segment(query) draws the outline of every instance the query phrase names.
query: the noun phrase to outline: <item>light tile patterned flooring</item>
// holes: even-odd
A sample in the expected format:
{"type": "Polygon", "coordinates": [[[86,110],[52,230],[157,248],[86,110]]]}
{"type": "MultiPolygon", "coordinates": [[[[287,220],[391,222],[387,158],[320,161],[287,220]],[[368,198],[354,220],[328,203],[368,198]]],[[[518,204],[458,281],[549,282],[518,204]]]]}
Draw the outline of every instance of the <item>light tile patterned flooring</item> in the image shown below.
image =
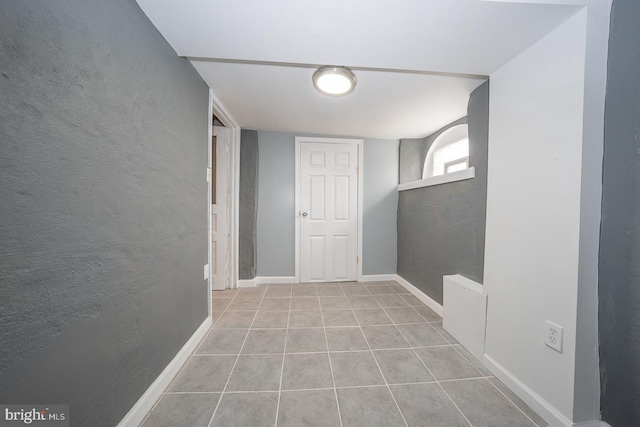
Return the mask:
{"type": "Polygon", "coordinates": [[[350,283],[274,285],[213,292],[214,325],[143,423],[143,427],[271,426],[361,426],[365,427],[384,426],[485,426],[489,427],[546,426],[545,422],[496,379],[442,328],[440,317],[396,282],[350,283]]]}

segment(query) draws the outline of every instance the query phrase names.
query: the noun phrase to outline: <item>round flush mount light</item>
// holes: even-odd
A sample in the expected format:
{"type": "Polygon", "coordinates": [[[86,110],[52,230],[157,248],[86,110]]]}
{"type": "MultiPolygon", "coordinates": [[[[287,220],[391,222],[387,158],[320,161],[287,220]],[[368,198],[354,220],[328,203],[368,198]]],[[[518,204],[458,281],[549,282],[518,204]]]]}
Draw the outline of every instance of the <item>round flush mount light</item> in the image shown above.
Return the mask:
{"type": "Polygon", "coordinates": [[[352,92],[356,86],[357,80],[352,71],[345,67],[335,66],[323,66],[314,72],[312,80],[315,88],[320,92],[326,95],[335,96],[343,96],[352,92]]]}

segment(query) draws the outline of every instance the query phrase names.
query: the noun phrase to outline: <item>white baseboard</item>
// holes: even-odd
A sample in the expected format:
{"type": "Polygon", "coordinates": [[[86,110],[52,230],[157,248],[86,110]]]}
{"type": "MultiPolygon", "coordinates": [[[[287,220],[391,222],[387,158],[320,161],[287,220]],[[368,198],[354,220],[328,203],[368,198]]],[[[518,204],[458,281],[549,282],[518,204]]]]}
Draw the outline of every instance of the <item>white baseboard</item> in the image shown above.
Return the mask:
{"type": "Polygon", "coordinates": [[[288,284],[299,283],[295,276],[258,276],[254,279],[258,285],[265,284],[288,284]]]}
{"type": "Polygon", "coordinates": [[[398,283],[404,287],[426,305],[440,316],[442,317],[443,313],[443,309],[442,305],[431,298],[424,293],[419,289],[403,278],[399,275],[395,275],[395,279],[398,283]]]}
{"type": "Polygon", "coordinates": [[[266,284],[289,284],[298,283],[298,280],[293,276],[256,276],[255,278],[246,280],[237,280],[237,288],[255,287],[259,285],[266,284]]]}
{"type": "Polygon", "coordinates": [[[571,424],[572,427],[611,427],[609,424],[603,421],[597,420],[592,420],[594,421],[589,421],[578,423],[571,424]]]}
{"type": "Polygon", "coordinates": [[[590,421],[578,423],[574,423],[567,418],[554,407],[509,372],[489,355],[485,353],[482,360],[485,367],[491,372],[534,411],[547,422],[552,427],[606,427],[608,424],[599,420],[590,421]]]}
{"type": "Polygon", "coordinates": [[[242,280],[238,280],[237,283],[237,287],[240,288],[251,287],[255,287],[257,284],[256,280],[255,279],[242,280]]]}
{"type": "MultiPolygon", "coordinates": [[[[264,284],[295,284],[300,282],[295,276],[256,276],[255,278],[246,280],[237,280],[237,287],[253,287],[264,284]]],[[[361,279],[362,282],[370,282],[393,281],[397,279],[397,274],[381,274],[379,275],[364,275],[361,279]]]]}
{"type": "Polygon", "coordinates": [[[395,274],[379,274],[377,275],[363,275],[361,279],[362,282],[374,282],[391,281],[395,281],[397,275],[395,274]]]}
{"type": "Polygon", "coordinates": [[[117,427],[136,427],[140,425],[148,413],[177,374],[204,337],[212,325],[212,319],[208,316],[205,320],[184,345],[169,364],[165,368],[120,422],[117,427]]]}

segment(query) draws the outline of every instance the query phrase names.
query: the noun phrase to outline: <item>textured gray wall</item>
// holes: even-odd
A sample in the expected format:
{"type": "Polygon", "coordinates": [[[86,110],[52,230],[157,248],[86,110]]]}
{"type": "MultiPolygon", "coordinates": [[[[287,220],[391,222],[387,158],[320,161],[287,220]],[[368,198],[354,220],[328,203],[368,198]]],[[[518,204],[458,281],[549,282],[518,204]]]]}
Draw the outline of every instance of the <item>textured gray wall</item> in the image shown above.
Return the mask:
{"type": "Polygon", "coordinates": [[[404,139],[400,140],[399,149],[399,183],[402,184],[422,179],[424,160],[422,157],[423,147],[425,144],[425,138],[421,138],[417,139],[404,139]]]}
{"type": "Polygon", "coordinates": [[[178,57],[132,0],[99,0],[0,1],[0,331],[0,403],[66,403],[71,405],[71,426],[112,426],[117,424],[207,316],[207,288],[201,272],[207,260],[207,184],[203,177],[207,162],[207,87],[187,61],[178,57]]]}
{"type": "Polygon", "coordinates": [[[255,278],[257,261],[257,246],[256,239],[258,192],[259,155],[258,150],[258,131],[242,129],[241,134],[240,162],[239,199],[239,280],[246,280],[255,278]]]}
{"type": "MultiPolygon", "coordinates": [[[[442,275],[460,274],[482,284],[483,275],[486,210],[486,192],[488,144],[488,100],[489,88],[487,82],[477,88],[470,96],[467,118],[459,120],[425,138],[420,157],[423,164],[428,149],[438,135],[452,125],[463,123],[468,119],[470,146],[470,166],[476,167],[474,179],[415,189],[400,192],[398,206],[398,274],[438,302],[442,304],[442,275]]],[[[422,165],[419,166],[420,175],[413,180],[421,179],[422,165]]],[[[418,169],[412,164],[409,171],[418,169]]],[[[409,144],[415,145],[412,139],[409,144]]]]}
{"type": "Polygon", "coordinates": [[[603,420],[614,426],[640,426],[640,256],[640,110],[640,4],[637,0],[614,0],[610,32],[605,123],[604,168],[599,274],[599,318],[601,385],[601,409],[603,420]]]}
{"type": "MultiPolygon", "coordinates": [[[[258,135],[260,150],[259,195],[257,227],[258,269],[257,276],[295,276],[295,136],[327,137],[327,135],[304,135],[291,133],[265,132],[260,131],[258,135]]],[[[396,270],[396,223],[398,172],[398,141],[373,139],[364,139],[364,164],[363,201],[364,205],[363,232],[363,274],[393,274],[396,270]]]]}

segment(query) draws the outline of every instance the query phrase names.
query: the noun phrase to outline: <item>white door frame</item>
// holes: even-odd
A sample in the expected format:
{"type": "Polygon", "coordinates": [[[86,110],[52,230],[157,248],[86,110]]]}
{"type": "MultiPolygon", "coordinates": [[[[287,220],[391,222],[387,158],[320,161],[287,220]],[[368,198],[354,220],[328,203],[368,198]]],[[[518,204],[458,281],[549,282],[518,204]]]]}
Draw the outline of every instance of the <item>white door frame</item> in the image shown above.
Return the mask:
{"type": "Polygon", "coordinates": [[[295,243],[295,282],[300,283],[301,274],[300,270],[301,254],[300,256],[301,244],[300,240],[301,234],[300,195],[300,180],[301,167],[300,163],[301,143],[307,143],[353,144],[357,144],[358,155],[357,188],[358,188],[357,215],[357,280],[362,282],[363,248],[363,147],[364,149],[363,139],[330,138],[322,137],[295,137],[295,243]]]}
{"type": "Polygon", "coordinates": [[[213,90],[209,87],[208,96],[208,132],[207,147],[208,151],[207,158],[207,168],[206,172],[207,186],[207,249],[207,267],[206,272],[208,273],[207,284],[208,317],[212,318],[212,291],[211,264],[212,250],[211,237],[212,233],[211,210],[212,180],[212,164],[211,166],[212,152],[213,124],[213,96],[214,98],[213,90]]]}
{"type": "MultiPolygon", "coordinates": [[[[208,152],[208,163],[207,174],[208,186],[207,227],[208,263],[211,263],[212,250],[211,243],[212,224],[211,219],[211,166],[210,168],[213,131],[213,113],[231,131],[229,169],[228,177],[231,196],[227,207],[229,236],[227,249],[229,253],[228,259],[229,283],[231,288],[235,288],[237,284],[238,272],[238,240],[239,236],[238,223],[238,205],[239,195],[238,191],[239,175],[239,160],[240,128],[237,123],[226,110],[210,88],[209,93],[208,120],[208,138],[207,142],[208,152]]],[[[209,266],[209,273],[207,282],[208,298],[208,309],[209,317],[212,317],[212,303],[211,298],[212,290],[211,266],[209,266]]]]}
{"type": "MultiPolygon", "coordinates": [[[[216,177],[215,181],[217,186],[216,209],[218,215],[216,219],[217,238],[216,243],[217,250],[215,252],[216,260],[211,259],[211,263],[216,266],[217,280],[213,280],[212,286],[212,290],[220,290],[229,288],[230,284],[230,258],[229,243],[231,236],[229,224],[230,223],[231,213],[230,207],[231,195],[230,186],[232,165],[231,158],[231,142],[233,134],[233,130],[227,128],[213,125],[213,134],[216,139],[216,177]]],[[[212,228],[213,226],[213,210],[212,208],[212,228]]],[[[210,272],[214,270],[210,265],[210,272]]],[[[211,272],[211,278],[213,279],[213,274],[211,272]]]]}
{"type": "Polygon", "coordinates": [[[231,289],[237,287],[238,273],[238,260],[239,254],[238,250],[239,232],[238,226],[239,222],[239,168],[240,146],[240,127],[223,105],[214,94],[213,97],[213,112],[225,127],[231,130],[230,149],[230,170],[228,176],[231,195],[228,208],[229,215],[228,219],[229,237],[228,241],[229,261],[229,281],[231,289]]]}

